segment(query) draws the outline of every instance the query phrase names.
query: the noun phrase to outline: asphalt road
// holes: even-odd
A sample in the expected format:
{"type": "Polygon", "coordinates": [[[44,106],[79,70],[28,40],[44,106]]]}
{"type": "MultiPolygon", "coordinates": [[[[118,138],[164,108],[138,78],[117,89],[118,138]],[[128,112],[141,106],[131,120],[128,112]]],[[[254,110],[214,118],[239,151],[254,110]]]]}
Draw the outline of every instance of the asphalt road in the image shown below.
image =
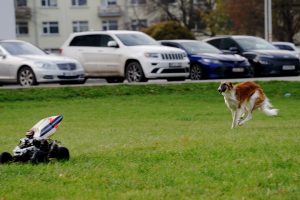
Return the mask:
{"type": "MultiPolygon", "coordinates": [[[[232,82],[253,81],[269,81],[273,80],[292,81],[300,81],[300,76],[287,76],[283,77],[269,77],[249,78],[228,79],[212,79],[206,80],[192,81],[188,79],[184,81],[179,81],[169,82],[165,80],[151,80],[145,83],[129,83],[132,84],[172,84],[183,83],[181,84],[188,83],[192,83],[213,82],[220,82],[226,80],[228,80],[232,82]]],[[[86,83],[84,84],[67,85],[53,84],[41,84],[37,86],[30,86],[33,87],[37,88],[54,87],[77,87],[88,86],[109,85],[114,85],[106,82],[105,79],[88,79],[86,83]]],[[[0,89],[13,89],[24,88],[24,87],[14,84],[10,85],[6,85],[0,86],[0,89]]],[[[129,84],[125,82],[126,83],[117,83],[120,84],[129,84]]]]}

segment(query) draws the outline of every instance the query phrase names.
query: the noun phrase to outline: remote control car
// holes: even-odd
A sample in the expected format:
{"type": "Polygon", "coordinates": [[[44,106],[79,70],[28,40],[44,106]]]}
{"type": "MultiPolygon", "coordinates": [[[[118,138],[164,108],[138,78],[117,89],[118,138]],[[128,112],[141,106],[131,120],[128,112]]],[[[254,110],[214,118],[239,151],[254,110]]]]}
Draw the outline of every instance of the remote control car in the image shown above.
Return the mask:
{"type": "Polygon", "coordinates": [[[60,142],[55,140],[51,140],[50,138],[56,131],[59,125],[63,118],[62,114],[59,116],[52,116],[41,120],[25,133],[25,138],[20,139],[20,143],[15,147],[13,151],[13,155],[7,152],[0,153],[0,164],[8,163],[13,162],[25,162],[30,161],[33,163],[47,162],[51,159],[64,160],[69,160],[69,150],[65,147],[61,146],[60,142]]]}

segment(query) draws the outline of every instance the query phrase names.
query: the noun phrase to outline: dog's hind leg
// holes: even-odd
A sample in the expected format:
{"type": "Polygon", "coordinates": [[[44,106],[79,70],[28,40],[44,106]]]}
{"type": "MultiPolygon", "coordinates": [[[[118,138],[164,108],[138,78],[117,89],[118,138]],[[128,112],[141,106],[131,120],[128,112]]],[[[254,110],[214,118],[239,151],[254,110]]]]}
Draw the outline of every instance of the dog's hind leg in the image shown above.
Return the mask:
{"type": "Polygon", "coordinates": [[[249,100],[249,101],[245,106],[244,104],[244,108],[247,114],[245,118],[239,122],[239,125],[243,125],[246,122],[252,119],[252,113],[254,109],[255,103],[258,96],[258,94],[256,91],[251,97],[249,100]]]}

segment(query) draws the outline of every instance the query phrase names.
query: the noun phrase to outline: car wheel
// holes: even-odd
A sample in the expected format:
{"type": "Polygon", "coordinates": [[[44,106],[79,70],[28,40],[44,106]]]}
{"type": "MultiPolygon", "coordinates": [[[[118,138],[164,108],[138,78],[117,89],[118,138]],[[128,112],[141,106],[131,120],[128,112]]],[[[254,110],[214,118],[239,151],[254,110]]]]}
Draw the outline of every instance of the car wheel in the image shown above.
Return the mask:
{"type": "Polygon", "coordinates": [[[23,67],[19,70],[18,75],[18,83],[22,86],[28,86],[37,85],[37,83],[35,75],[31,68],[27,67],[23,67]]]}
{"type": "Polygon", "coordinates": [[[13,160],[13,158],[11,154],[7,152],[4,152],[0,154],[0,164],[4,164],[9,162],[13,160]]]}
{"type": "Polygon", "coordinates": [[[193,80],[200,80],[204,77],[203,76],[202,70],[200,65],[196,64],[192,64],[190,70],[190,79],[193,80]]]}
{"type": "Polygon", "coordinates": [[[138,62],[134,61],[135,62],[131,62],[127,65],[125,73],[126,74],[126,78],[128,82],[143,82],[147,81],[147,80],[144,75],[144,73],[141,66],[138,62]]]}
{"type": "Polygon", "coordinates": [[[56,156],[57,160],[69,160],[70,156],[69,151],[66,147],[58,147],[57,149],[56,156]]]}
{"type": "Polygon", "coordinates": [[[107,83],[121,83],[125,80],[124,79],[123,77],[108,77],[110,78],[106,78],[107,83]]]}
{"type": "Polygon", "coordinates": [[[36,164],[43,162],[47,162],[48,160],[47,153],[43,151],[39,150],[35,152],[34,152],[30,160],[31,160],[31,163],[36,164]]]}

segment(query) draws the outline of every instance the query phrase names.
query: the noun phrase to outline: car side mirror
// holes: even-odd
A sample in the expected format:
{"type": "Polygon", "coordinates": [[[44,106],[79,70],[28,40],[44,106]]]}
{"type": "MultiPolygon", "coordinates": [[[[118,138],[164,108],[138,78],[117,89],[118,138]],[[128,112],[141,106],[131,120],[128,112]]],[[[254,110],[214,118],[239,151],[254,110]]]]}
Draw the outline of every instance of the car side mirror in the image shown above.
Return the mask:
{"type": "Polygon", "coordinates": [[[116,41],[109,41],[107,45],[109,47],[118,48],[119,47],[116,41]]]}
{"type": "Polygon", "coordinates": [[[230,47],[229,50],[231,52],[234,54],[238,54],[239,52],[238,48],[236,47],[230,47]]]}

